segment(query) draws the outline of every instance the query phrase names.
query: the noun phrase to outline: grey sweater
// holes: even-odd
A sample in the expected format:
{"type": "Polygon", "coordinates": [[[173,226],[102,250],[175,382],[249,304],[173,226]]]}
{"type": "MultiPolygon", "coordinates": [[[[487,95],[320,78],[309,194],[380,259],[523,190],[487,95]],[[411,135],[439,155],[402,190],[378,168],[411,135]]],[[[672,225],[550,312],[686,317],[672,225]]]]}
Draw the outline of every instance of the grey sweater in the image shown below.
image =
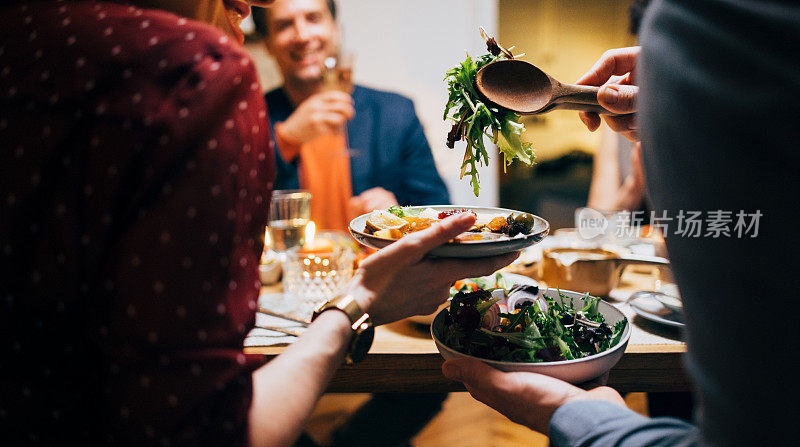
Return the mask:
{"type": "Polygon", "coordinates": [[[796,321],[800,300],[800,205],[800,10],[798,1],[664,0],[654,2],[646,16],[640,38],[643,49],[637,73],[640,85],[639,114],[647,182],[656,212],[676,217],[680,211],[731,211],[734,229],[737,212],[761,213],[757,237],[752,230],[740,238],[735,231],[713,238],[704,225],[701,238],[675,235],[677,221],[671,224],[665,240],[686,310],[688,355],[685,361],[697,392],[696,426],[669,419],[649,419],[612,404],[592,402],[574,403],[558,409],[551,421],[552,445],[684,445],[755,446],[798,445],[800,437],[800,325],[796,321]]]}

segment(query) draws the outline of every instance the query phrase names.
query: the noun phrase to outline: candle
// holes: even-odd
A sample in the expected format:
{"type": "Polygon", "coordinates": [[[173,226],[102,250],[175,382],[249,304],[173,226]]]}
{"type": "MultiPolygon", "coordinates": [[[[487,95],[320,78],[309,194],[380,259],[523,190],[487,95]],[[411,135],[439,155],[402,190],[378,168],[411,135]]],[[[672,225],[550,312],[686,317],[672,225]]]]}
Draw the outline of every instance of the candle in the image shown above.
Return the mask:
{"type": "Polygon", "coordinates": [[[334,251],[335,245],[333,241],[329,239],[322,238],[318,238],[306,243],[300,248],[299,253],[303,254],[307,254],[328,253],[334,251]]]}
{"type": "Polygon", "coordinates": [[[335,245],[333,240],[326,238],[315,238],[315,223],[311,220],[306,227],[305,244],[297,251],[301,254],[308,254],[329,253],[335,250],[335,245]]]}
{"type": "Polygon", "coordinates": [[[275,252],[271,248],[271,241],[268,228],[265,230],[264,241],[264,245],[260,261],[260,264],[265,265],[270,263],[274,260],[275,256],[275,252]]]}

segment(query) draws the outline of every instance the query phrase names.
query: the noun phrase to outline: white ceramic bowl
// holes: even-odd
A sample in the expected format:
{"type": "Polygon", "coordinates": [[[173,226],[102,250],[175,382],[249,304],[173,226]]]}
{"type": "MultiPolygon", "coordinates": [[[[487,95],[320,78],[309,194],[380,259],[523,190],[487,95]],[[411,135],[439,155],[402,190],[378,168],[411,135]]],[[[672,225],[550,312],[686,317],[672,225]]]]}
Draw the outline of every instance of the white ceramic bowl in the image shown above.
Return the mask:
{"type": "MultiPolygon", "coordinates": [[[[549,223],[540,217],[534,215],[534,224],[529,234],[512,238],[505,237],[497,240],[460,242],[456,243],[447,243],[433,249],[428,254],[432,256],[456,258],[471,258],[495,256],[521,250],[541,241],[549,232],[549,223]]],[[[378,237],[365,232],[366,222],[371,213],[367,213],[352,220],[349,225],[350,234],[361,244],[377,249],[384,248],[396,240],[378,237]]],[[[409,208],[423,210],[428,207],[438,211],[469,209],[481,214],[493,214],[506,216],[512,213],[519,214],[523,212],[502,208],[478,207],[447,205],[435,205],[431,206],[410,207],[409,208]]]]}
{"type": "MultiPolygon", "coordinates": [[[[583,383],[600,376],[611,369],[621,358],[629,340],[631,331],[630,322],[626,325],[621,339],[618,344],[601,353],[579,359],[550,362],[533,363],[498,361],[484,359],[461,353],[445,345],[439,336],[444,328],[444,314],[448,309],[439,312],[431,325],[431,334],[440,353],[446,360],[463,357],[478,359],[495,368],[508,372],[517,371],[538,373],[553,377],[575,384],[583,383]]],[[[604,301],[599,301],[599,311],[604,317],[607,324],[613,327],[617,322],[626,318],[617,308],[604,301]]],[[[581,308],[586,305],[583,298],[585,294],[562,290],[561,293],[574,299],[575,308],[581,308]]],[[[556,289],[547,289],[546,295],[557,299],[558,295],[556,289]]]]}

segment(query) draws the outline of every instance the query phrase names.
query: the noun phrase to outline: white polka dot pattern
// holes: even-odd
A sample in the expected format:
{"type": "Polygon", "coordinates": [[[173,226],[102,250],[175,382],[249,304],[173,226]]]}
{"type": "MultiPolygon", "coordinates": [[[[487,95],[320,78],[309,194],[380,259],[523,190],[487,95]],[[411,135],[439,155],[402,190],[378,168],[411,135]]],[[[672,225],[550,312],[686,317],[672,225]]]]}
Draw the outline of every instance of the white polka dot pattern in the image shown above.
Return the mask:
{"type": "MultiPolygon", "coordinates": [[[[244,51],[227,36],[206,25],[169,14],[119,4],[90,2],[40,2],[18,6],[0,18],[17,36],[0,43],[0,137],[8,149],[0,154],[0,164],[18,180],[0,200],[2,224],[21,222],[12,234],[0,233],[1,257],[23,272],[13,284],[1,284],[4,310],[14,311],[34,299],[44,311],[20,316],[19,340],[9,344],[4,357],[31,360],[3,363],[2,368],[29,368],[29,379],[16,386],[18,399],[42,399],[33,378],[46,376],[56,380],[93,360],[105,359],[100,382],[85,374],[85,382],[59,388],[76,400],[95,395],[109,412],[82,418],[102,422],[92,426],[100,439],[146,444],[170,444],[174,433],[197,433],[196,446],[213,441],[219,445],[244,444],[250,369],[254,361],[240,353],[245,330],[252,326],[258,291],[258,257],[273,169],[265,109],[253,66],[244,51]],[[216,420],[199,403],[238,402],[227,420],[216,420]],[[32,357],[34,334],[60,334],[50,337],[52,357],[32,357]],[[96,356],[75,333],[76,321],[86,324],[85,333],[105,350],[109,357],[96,356]],[[196,427],[182,431],[164,425],[167,420],[192,420],[196,427]],[[33,239],[44,241],[36,250],[25,249],[33,239]],[[46,197],[47,202],[31,206],[32,197],[46,197]],[[199,415],[196,419],[184,418],[190,408],[199,415]],[[34,208],[34,216],[21,214],[34,208]]],[[[52,401],[18,427],[22,430],[40,420],[50,423],[49,430],[31,430],[40,443],[53,445],[56,423],[74,423],[76,415],[52,401]]],[[[5,420],[12,401],[0,402],[0,416],[5,420]]]]}

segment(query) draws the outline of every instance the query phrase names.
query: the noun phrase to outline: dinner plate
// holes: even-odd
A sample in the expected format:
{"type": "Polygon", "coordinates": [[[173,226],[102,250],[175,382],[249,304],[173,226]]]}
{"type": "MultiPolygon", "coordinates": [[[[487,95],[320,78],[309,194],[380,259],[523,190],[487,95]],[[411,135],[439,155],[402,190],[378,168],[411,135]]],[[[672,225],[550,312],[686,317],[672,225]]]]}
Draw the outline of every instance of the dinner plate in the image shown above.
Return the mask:
{"type": "Polygon", "coordinates": [[[685,326],[682,314],[665,306],[649,291],[634,292],[636,293],[628,303],[634,312],[643,318],[657,323],[675,327],[681,327],[685,326]]]}
{"type": "MultiPolygon", "coordinates": [[[[548,234],[550,227],[548,222],[540,217],[534,216],[534,224],[529,234],[486,241],[472,241],[453,243],[447,243],[435,248],[427,254],[431,256],[454,258],[474,258],[494,256],[521,250],[541,241],[548,234]]],[[[352,220],[349,226],[350,233],[360,243],[366,246],[378,249],[388,246],[397,240],[378,237],[365,232],[367,219],[371,213],[367,213],[352,220]]],[[[522,214],[523,212],[503,208],[459,206],[451,205],[430,206],[408,207],[417,210],[423,210],[427,208],[431,208],[437,211],[459,210],[466,209],[483,214],[493,214],[504,216],[511,214],[522,214]]]]}
{"type": "MultiPolygon", "coordinates": [[[[520,274],[500,272],[505,281],[506,287],[507,288],[517,284],[534,285],[538,285],[537,281],[529,277],[520,274]]],[[[437,310],[437,311],[429,315],[418,315],[407,318],[410,321],[427,326],[431,324],[436,315],[444,308],[449,307],[450,303],[449,299],[441,305],[437,310]]],[[[490,278],[494,276],[494,274],[486,277],[484,278],[490,278]]]]}

